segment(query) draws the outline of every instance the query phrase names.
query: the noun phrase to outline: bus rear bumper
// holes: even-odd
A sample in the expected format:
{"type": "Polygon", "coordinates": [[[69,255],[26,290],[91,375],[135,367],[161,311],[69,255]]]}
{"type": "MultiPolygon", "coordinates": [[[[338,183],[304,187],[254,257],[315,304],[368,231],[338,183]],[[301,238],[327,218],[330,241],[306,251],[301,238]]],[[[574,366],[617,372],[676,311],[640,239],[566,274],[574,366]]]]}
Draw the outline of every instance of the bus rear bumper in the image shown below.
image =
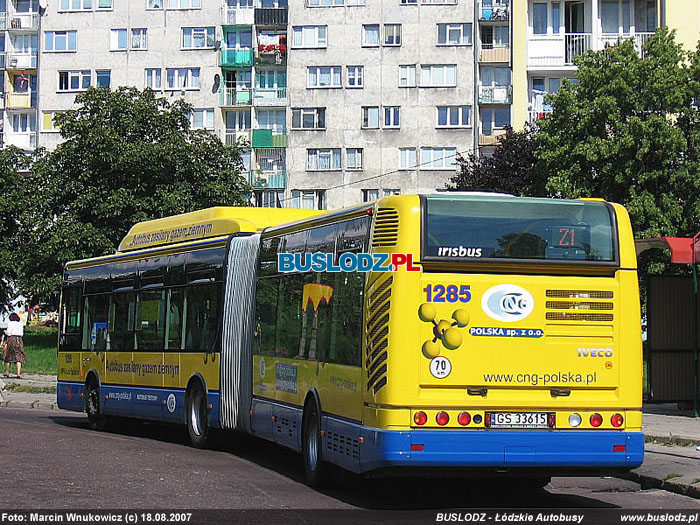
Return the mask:
{"type": "Polygon", "coordinates": [[[360,471],[365,472],[384,468],[405,467],[482,467],[513,470],[524,470],[545,468],[555,470],[562,468],[576,470],[600,469],[629,470],[642,464],[644,453],[644,436],[641,432],[537,431],[492,430],[486,431],[448,430],[392,431],[363,427],[361,433],[363,440],[360,450],[360,471]]]}

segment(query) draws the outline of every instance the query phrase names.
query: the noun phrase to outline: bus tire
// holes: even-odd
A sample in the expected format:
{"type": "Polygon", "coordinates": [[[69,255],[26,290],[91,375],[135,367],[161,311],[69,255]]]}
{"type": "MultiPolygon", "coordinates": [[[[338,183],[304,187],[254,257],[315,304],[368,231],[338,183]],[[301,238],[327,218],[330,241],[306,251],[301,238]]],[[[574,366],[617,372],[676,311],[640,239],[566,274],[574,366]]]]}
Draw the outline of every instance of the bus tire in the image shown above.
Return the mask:
{"type": "Polygon", "coordinates": [[[312,399],[305,407],[303,416],[302,433],[302,453],[305,479],[308,485],[314,488],[322,487],[327,482],[327,476],[328,466],[322,459],[321,422],[320,411],[315,400],[312,399]]]}
{"type": "Polygon", "coordinates": [[[107,419],[103,412],[100,401],[100,390],[96,380],[94,378],[90,378],[87,383],[85,389],[85,409],[89,425],[92,430],[100,431],[105,429],[107,423],[107,419]]]}
{"type": "Polygon", "coordinates": [[[190,388],[187,393],[186,414],[186,419],[190,441],[193,447],[202,449],[206,447],[211,433],[207,421],[207,415],[206,396],[203,388],[200,383],[196,382],[190,388]]]}

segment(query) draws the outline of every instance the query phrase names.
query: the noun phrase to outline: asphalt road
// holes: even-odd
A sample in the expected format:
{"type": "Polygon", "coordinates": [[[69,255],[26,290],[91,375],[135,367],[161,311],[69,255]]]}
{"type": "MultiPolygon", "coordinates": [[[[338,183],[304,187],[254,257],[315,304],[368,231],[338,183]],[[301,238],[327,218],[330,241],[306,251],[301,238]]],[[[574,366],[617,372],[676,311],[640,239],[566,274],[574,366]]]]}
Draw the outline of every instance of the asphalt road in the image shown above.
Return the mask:
{"type": "Polygon", "coordinates": [[[0,440],[3,454],[0,460],[0,508],[64,508],[257,509],[403,509],[538,508],[623,508],[700,509],[700,501],[659,490],[642,490],[634,482],[612,478],[557,478],[544,490],[505,490],[501,487],[463,480],[365,480],[349,474],[335,473],[333,487],[319,493],[303,484],[300,458],[296,454],[255,438],[230,436],[214,450],[198,450],[187,446],[185,427],[127,421],[119,423],[103,433],[88,430],[85,417],[78,413],[0,408],[0,440]]]}

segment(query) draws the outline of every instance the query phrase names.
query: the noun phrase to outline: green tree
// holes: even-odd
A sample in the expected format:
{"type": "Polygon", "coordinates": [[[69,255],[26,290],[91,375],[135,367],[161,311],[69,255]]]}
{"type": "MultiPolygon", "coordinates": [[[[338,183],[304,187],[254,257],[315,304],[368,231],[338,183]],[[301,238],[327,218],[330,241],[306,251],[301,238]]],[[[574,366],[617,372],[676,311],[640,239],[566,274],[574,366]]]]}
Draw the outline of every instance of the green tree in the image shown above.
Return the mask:
{"type": "Polygon", "coordinates": [[[131,226],[137,222],[219,205],[246,205],[245,195],[250,189],[242,175],[243,169],[240,150],[236,147],[228,147],[209,131],[190,129],[189,114],[193,107],[180,100],[171,103],[148,90],[142,91],[132,88],[120,88],[115,91],[93,88],[75,97],[79,108],[54,116],[64,141],[52,152],[38,152],[30,177],[30,202],[23,214],[22,243],[25,249],[20,267],[20,282],[23,290],[36,299],[51,296],[59,287],[63,265],[69,260],[112,253],[131,226]]]}

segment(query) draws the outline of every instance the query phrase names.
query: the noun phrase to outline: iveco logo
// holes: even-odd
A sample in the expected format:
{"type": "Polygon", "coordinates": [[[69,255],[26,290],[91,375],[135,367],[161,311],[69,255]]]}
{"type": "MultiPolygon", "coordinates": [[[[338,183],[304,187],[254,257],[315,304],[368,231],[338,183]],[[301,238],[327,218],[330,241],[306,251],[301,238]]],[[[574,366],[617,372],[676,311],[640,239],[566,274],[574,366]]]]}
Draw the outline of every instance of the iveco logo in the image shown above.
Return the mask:
{"type": "Polygon", "coordinates": [[[482,297],[481,307],[487,315],[496,320],[504,322],[516,322],[527,318],[532,312],[534,308],[534,300],[531,294],[526,290],[520,286],[509,284],[502,284],[493,287],[486,291],[482,297]]]}

